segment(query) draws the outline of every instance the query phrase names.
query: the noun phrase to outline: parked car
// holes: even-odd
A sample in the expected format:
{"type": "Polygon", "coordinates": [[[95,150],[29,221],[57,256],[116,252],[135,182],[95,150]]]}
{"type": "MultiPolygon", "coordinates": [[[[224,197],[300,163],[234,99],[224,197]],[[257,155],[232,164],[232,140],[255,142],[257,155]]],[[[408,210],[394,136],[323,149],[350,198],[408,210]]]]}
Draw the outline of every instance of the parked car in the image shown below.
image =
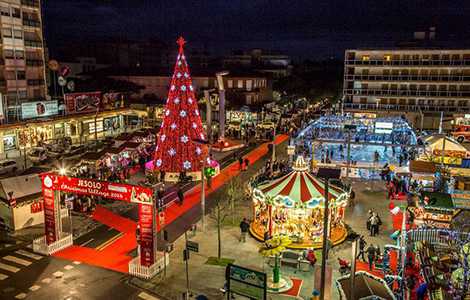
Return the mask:
{"type": "Polygon", "coordinates": [[[258,129],[267,130],[273,130],[275,126],[276,125],[272,122],[264,122],[266,123],[258,124],[257,127],[258,129]]]}
{"type": "Polygon", "coordinates": [[[93,140],[89,142],[86,146],[86,148],[90,150],[99,149],[103,147],[103,142],[100,140],[98,140],[95,144],[95,140],[93,140]]]}
{"type": "Polygon", "coordinates": [[[456,126],[455,130],[451,133],[454,138],[460,143],[470,140],[470,126],[468,125],[458,125],[460,126],[456,126]]]}
{"type": "Polygon", "coordinates": [[[34,147],[28,152],[28,156],[32,163],[37,164],[44,163],[47,159],[46,149],[39,147],[34,147]]]}
{"type": "Polygon", "coordinates": [[[85,146],[81,145],[72,145],[65,151],[64,156],[65,156],[69,157],[74,156],[85,153],[86,151],[86,150],[85,146]]]}
{"type": "Polygon", "coordinates": [[[114,141],[114,137],[107,136],[109,137],[105,137],[102,141],[103,145],[106,147],[110,147],[114,146],[115,142],[114,141]]]}
{"type": "Polygon", "coordinates": [[[19,168],[19,166],[18,162],[11,160],[3,160],[5,161],[0,161],[0,174],[4,174],[12,172],[16,172],[19,168]]]}

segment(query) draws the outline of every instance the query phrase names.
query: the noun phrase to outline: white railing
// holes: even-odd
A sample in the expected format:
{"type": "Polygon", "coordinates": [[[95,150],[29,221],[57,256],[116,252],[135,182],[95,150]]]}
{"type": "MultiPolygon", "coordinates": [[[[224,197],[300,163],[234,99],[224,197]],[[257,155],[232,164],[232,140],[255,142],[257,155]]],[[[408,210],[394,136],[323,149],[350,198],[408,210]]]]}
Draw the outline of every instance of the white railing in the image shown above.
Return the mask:
{"type": "Polygon", "coordinates": [[[129,274],[138,277],[149,279],[151,278],[163,270],[165,266],[164,265],[166,261],[166,266],[170,265],[169,264],[169,256],[168,252],[165,252],[165,259],[163,256],[163,252],[157,252],[158,259],[154,264],[149,267],[143,266],[141,264],[141,260],[140,256],[133,259],[129,262],[129,274]]]}
{"type": "Polygon", "coordinates": [[[43,236],[34,240],[33,241],[33,251],[40,254],[47,255],[51,255],[56,253],[72,245],[73,245],[73,239],[71,234],[66,232],[59,232],[59,236],[57,240],[53,243],[48,245],[46,242],[46,236],[43,236]]]}
{"type": "Polygon", "coordinates": [[[67,208],[61,207],[60,210],[60,217],[63,218],[68,217],[69,215],[69,210],[67,208]]]}
{"type": "Polygon", "coordinates": [[[408,231],[408,242],[412,244],[419,241],[426,241],[433,244],[455,246],[456,242],[448,237],[450,236],[447,231],[442,229],[417,229],[408,231]]]}

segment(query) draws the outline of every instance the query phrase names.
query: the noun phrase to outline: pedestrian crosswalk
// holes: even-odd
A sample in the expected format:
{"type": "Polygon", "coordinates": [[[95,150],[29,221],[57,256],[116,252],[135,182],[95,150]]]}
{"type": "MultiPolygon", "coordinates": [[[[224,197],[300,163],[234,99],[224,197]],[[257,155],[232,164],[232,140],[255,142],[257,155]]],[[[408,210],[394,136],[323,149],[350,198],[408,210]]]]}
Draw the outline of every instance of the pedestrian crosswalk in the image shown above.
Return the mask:
{"type": "Polygon", "coordinates": [[[23,249],[19,249],[6,255],[0,257],[0,282],[6,279],[13,274],[19,272],[22,268],[27,267],[43,258],[43,256],[33,253],[31,248],[28,247],[23,249]]]}
{"type": "Polygon", "coordinates": [[[142,292],[138,295],[139,299],[150,300],[161,300],[161,299],[151,295],[145,292],[142,292]]]}

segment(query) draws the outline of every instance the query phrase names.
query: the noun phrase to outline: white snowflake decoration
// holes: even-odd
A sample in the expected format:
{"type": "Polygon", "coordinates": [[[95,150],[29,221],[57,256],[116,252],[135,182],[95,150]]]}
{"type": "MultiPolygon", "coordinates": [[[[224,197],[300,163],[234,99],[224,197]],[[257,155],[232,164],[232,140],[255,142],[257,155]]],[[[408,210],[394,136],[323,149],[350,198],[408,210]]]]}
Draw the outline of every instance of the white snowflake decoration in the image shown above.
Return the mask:
{"type": "Polygon", "coordinates": [[[156,153],[158,150],[158,146],[156,146],[155,151],[156,153]]]}
{"type": "Polygon", "coordinates": [[[187,89],[185,85],[182,85],[181,88],[182,91],[186,91],[186,89],[187,89]]]}
{"type": "Polygon", "coordinates": [[[183,167],[186,169],[190,169],[191,167],[191,163],[189,161],[185,161],[183,164],[183,167]]]}
{"type": "Polygon", "coordinates": [[[196,150],[196,152],[199,156],[202,152],[203,151],[199,148],[201,147],[197,147],[196,150]]]}
{"type": "Polygon", "coordinates": [[[165,141],[166,137],[167,136],[163,134],[161,137],[161,140],[162,142],[165,141]]]}
{"type": "Polygon", "coordinates": [[[181,142],[186,143],[189,141],[188,137],[184,135],[181,137],[181,142]]]}
{"type": "Polygon", "coordinates": [[[181,111],[180,112],[180,116],[184,118],[186,116],[186,112],[183,110],[181,111]]]}
{"type": "Polygon", "coordinates": [[[156,163],[159,168],[162,164],[162,160],[160,159],[158,159],[156,163]]]}
{"type": "Polygon", "coordinates": [[[188,101],[191,105],[193,103],[193,99],[190,97],[189,99],[188,97],[188,101]]]}
{"type": "Polygon", "coordinates": [[[174,104],[178,104],[180,102],[179,98],[175,98],[174,102],[176,103],[174,104]]]}
{"type": "Polygon", "coordinates": [[[181,66],[181,61],[178,61],[177,65],[178,63],[178,66],[181,66]]]}
{"type": "Polygon", "coordinates": [[[200,136],[203,141],[204,139],[204,134],[202,133],[201,132],[200,136]]]}
{"type": "Polygon", "coordinates": [[[175,86],[173,84],[171,87],[172,92],[174,89],[175,91],[175,86]]]}
{"type": "Polygon", "coordinates": [[[185,55],[184,54],[181,56],[184,61],[185,59],[185,55]]]}
{"type": "Polygon", "coordinates": [[[198,117],[199,115],[199,111],[197,110],[195,110],[195,113],[198,117]]]}
{"type": "Polygon", "coordinates": [[[197,129],[197,125],[194,121],[193,124],[194,125],[192,125],[194,129],[197,129]]]}
{"type": "Polygon", "coordinates": [[[170,125],[172,126],[170,126],[172,130],[174,130],[178,127],[177,126],[174,122],[173,124],[170,125]]]}
{"type": "Polygon", "coordinates": [[[169,101],[169,98],[167,98],[166,103],[170,102],[169,101]]]}
{"type": "Polygon", "coordinates": [[[169,153],[170,156],[174,156],[176,153],[176,151],[172,148],[171,148],[168,153],[169,153]]]}
{"type": "Polygon", "coordinates": [[[167,115],[165,116],[169,116],[170,112],[170,110],[168,108],[165,114],[167,115]]]}
{"type": "Polygon", "coordinates": [[[180,73],[176,73],[178,74],[176,75],[178,79],[182,76],[180,73]]]}
{"type": "Polygon", "coordinates": [[[192,92],[193,90],[193,86],[191,84],[189,87],[192,92]]]}
{"type": "Polygon", "coordinates": [[[189,76],[185,71],[184,75],[187,79],[189,76]]]}
{"type": "Polygon", "coordinates": [[[177,58],[178,61],[181,57],[181,55],[178,55],[177,58]]]}

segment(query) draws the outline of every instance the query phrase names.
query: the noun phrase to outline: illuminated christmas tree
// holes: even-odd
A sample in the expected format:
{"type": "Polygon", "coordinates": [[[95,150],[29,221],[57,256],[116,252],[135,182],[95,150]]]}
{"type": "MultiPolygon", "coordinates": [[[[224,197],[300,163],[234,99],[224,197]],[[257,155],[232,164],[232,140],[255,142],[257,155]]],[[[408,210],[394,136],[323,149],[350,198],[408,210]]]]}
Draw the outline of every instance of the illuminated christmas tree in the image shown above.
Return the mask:
{"type": "Polygon", "coordinates": [[[184,170],[187,172],[195,172],[201,170],[200,162],[204,159],[205,150],[203,146],[194,142],[194,139],[204,140],[205,139],[196,99],[184,53],[183,46],[186,43],[182,37],[177,41],[180,47],[168,96],[160,133],[158,139],[157,146],[154,158],[154,170],[163,170],[168,173],[178,173],[184,170]]]}

